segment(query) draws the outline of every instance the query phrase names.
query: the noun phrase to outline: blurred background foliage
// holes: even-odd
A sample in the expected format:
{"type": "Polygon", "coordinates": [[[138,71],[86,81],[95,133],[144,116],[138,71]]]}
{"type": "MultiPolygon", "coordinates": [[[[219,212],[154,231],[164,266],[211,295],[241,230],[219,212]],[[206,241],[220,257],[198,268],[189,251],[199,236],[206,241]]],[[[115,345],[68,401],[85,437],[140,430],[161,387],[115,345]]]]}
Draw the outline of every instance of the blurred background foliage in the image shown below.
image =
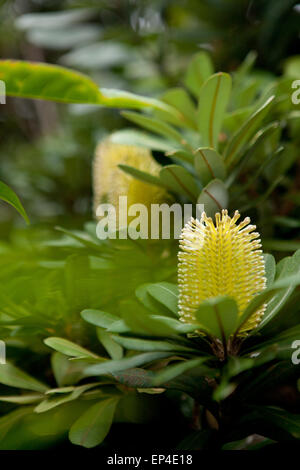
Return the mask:
{"type": "MultiPolygon", "coordinates": [[[[299,45],[299,7],[295,1],[267,0],[187,0],[176,2],[168,0],[142,1],[131,0],[69,1],[1,1],[0,14],[2,26],[0,37],[0,58],[13,58],[54,63],[70,67],[88,74],[102,87],[124,89],[143,94],[157,96],[170,87],[181,85],[183,75],[193,54],[201,50],[210,51],[217,70],[234,71],[250,50],[257,51],[255,76],[264,84],[283,71],[292,76],[298,72],[297,62],[288,63],[287,58],[297,53],[299,45]]],[[[1,106],[1,154],[0,179],[7,183],[20,195],[33,224],[48,226],[63,222],[64,226],[80,227],[83,221],[91,218],[91,163],[93,151],[98,141],[113,130],[128,125],[117,110],[80,105],[62,105],[53,103],[9,98],[6,106],[1,106]]],[[[13,210],[2,204],[0,208],[2,237],[10,237],[13,226],[23,224],[13,210]]]]}
{"type": "MultiPolygon", "coordinates": [[[[113,131],[128,127],[128,122],[118,110],[84,105],[70,105],[41,101],[7,98],[7,105],[0,105],[0,179],[13,188],[22,200],[31,221],[30,227],[26,228],[23,220],[11,207],[0,202],[0,289],[1,317],[0,338],[9,337],[9,356],[27,370],[53,381],[50,369],[49,351],[40,339],[49,336],[62,336],[92,348],[97,339],[92,331],[80,318],[80,311],[86,307],[121,311],[121,303],[131,298],[139,284],[164,280],[175,281],[176,271],[174,261],[177,248],[151,247],[148,254],[130,246],[104,247],[104,257],[99,241],[95,239],[95,227],[86,223],[93,218],[91,165],[94,150],[98,142],[113,131]],[[79,243],[75,235],[71,239],[53,230],[57,225],[72,229],[82,229],[84,225],[94,245],[79,243]]],[[[299,39],[300,5],[294,0],[183,0],[179,2],[168,0],[108,0],[86,1],[16,0],[0,2],[0,57],[46,62],[66,66],[87,74],[103,88],[117,88],[159,98],[169,88],[183,85],[185,73],[194,54],[208,50],[217,70],[234,73],[251,50],[258,54],[247,56],[256,63],[251,71],[243,71],[243,94],[235,97],[233,108],[243,107],[251,94],[263,93],[272,82],[282,76],[289,79],[300,78],[299,39]]],[[[289,110],[279,103],[269,121],[279,119],[282,133],[277,133],[271,149],[283,144],[287,150],[275,169],[270,168],[259,181],[259,191],[270,185],[275,174],[285,173],[280,185],[269,195],[267,204],[255,209],[254,219],[259,215],[259,230],[267,237],[276,236],[281,239],[273,248],[288,253],[299,247],[300,168],[299,163],[299,120],[291,120],[287,126],[282,115],[289,110]]],[[[165,163],[161,153],[155,151],[155,156],[160,162],[165,163]]],[[[253,172],[254,176],[257,162],[253,161],[253,172]]],[[[249,200],[254,196],[249,187],[249,200]]],[[[7,411],[4,405],[1,415],[7,411]]]]}

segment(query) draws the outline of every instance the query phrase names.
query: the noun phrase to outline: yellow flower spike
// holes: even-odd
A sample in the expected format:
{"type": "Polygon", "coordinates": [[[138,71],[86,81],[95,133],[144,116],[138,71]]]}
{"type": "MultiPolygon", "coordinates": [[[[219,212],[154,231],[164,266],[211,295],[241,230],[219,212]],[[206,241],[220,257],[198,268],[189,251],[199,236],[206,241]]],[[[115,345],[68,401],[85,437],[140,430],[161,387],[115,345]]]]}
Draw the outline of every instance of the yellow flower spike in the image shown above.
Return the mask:
{"type": "Polygon", "coordinates": [[[148,149],[136,146],[116,144],[107,139],[97,146],[95,154],[93,172],[94,208],[95,213],[99,203],[112,203],[116,209],[117,215],[119,208],[119,196],[127,196],[127,201],[128,207],[133,204],[138,203],[143,204],[149,209],[151,204],[156,203],[158,204],[168,200],[169,196],[166,190],[155,185],[138,180],[132,176],[123,172],[118,166],[120,164],[126,164],[155,176],[159,174],[161,167],[152,156],[151,152],[148,149]]]}
{"type": "MultiPolygon", "coordinates": [[[[203,212],[200,221],[192,218],[185,226],[182,231],[180,242],[178,273],[179,293],[179,311],[182,322],[196,322],[195,313],[201,302],[207,299],[219,296],[229,296],[237,302],[239,316],[242,315],[251,299],[266,287],[265,266],[258,232],[254,232],[256,226],[250,224],[249,216],[237,225],[240,215],[237,210],[233,217],[228,216],[227,210],[222,210],[222,214],[217,213],[215,217],[216,223],[203,212]]],[[[251,317],[239,331],[239,335],[244,335],[259,323],[267,305],[263,305],[251,317]]]]}

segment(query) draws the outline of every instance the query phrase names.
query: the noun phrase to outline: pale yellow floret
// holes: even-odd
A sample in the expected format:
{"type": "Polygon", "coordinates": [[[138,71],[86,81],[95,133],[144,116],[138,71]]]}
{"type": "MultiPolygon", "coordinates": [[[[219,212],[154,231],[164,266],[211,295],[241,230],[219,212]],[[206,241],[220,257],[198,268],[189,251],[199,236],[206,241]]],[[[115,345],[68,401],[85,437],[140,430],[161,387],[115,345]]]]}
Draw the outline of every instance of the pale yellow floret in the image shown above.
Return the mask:
{"type": "MultiPolygon", "coordinates": [[[[182,231],[180,243],[178,274],[179,292],[179,310],[182,321],[195,322],[195,312],[202,301],[222,295],[233,297],[238,305],[239,317],[244,312],[251,299],[266,287],[265,268],[259,237],[259,233],[255,232],[256,226],[250,224],[249,216],[237,225],[240,215],[237,210],[232,218],[228,216],[227,210],[223,210],[222,214],[217,213],[215,217],[215,225],[212,219],[203,213],[200,221],[192,218],[186,225],[182,231]]],[[[241,329],[239,334],[244,334],[255,327],[260,321],[266,307],[264,305],[258,309],[241,329]]]]}

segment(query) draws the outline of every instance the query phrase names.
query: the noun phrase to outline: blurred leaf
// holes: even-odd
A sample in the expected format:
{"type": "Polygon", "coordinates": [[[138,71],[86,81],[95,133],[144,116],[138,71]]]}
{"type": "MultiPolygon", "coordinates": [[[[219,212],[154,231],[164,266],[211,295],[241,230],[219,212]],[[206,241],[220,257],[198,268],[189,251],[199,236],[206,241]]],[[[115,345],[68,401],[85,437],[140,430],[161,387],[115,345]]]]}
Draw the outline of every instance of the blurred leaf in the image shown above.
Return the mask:
{"type": "Polygon", "coordinates": [[[121,170],[139,180],[153,185],[163,186],[159,178],[158,177],[151,174],[138,169],[132,166],[124,164],[119,164],[118,166],[121,170]]]}
{"type": "Polygon", "coordinates": [[[222,73],[218,73],[209,78],[201,87],[199,98],[198,119],[199,130],[202,138],[203,146],[206,146],[217,149],[218,145],[219,134],[221,129],[226,109],[229,101],[231,89],[231,78],[228,74],[222,73]]]}
{"type": "Polygon", "coordinates": [[[43,395],[39,394],[34,394],[28,395],[22,394],[24,395],[19,395],[15,396],[11,395],[5,396],[0,396],[0,401],[20,405],[27,405],[41,401],[43,397],[43,395]]]}
{"type": "Polygon", "coordinates": [[[208,53],[202,51],[195,55],[191,62],[189,64],[186,75],[184,80],[187,87],[195,96],[197,98],[199,98],[201,86],[209,77],[213,74],[214,70],[213,64],[208,53]]]}
{"type": "Polygon", "coordinates": [[[1,199],[13,206],[20,214],[25,220],[29,225],[29,220],[27,215],[18,197],[7,185],[0,181],[0,199],[1,199]]]}
{"type": "Polygon", "coordinates": [[[0,383],[13,387],[20,388],[27,390],[30,390],[38,392],[42,392],[42,393],[46,391],[48,387],[13,365],[9,363],[1,364],[0,369],[0,383]]]}
{"type": "Polygon", "coordinates": [[[104,40],[86,45],[83,43],[78,47],[63,55],[59,60],[60,63],[67,66],[82,69],[95,70],[108,68],[116,66],[121,66],[135,59],[134,50],[126,46],[125,44],[113,41],[104,40]]]}
{"type": "MultiPolygon", "coordinates": [[[[193,128],[197,131],[196,107],[188,94],[184,88],[173,88],[164,93],[161,99],[165,102],[176,108],[180,112],[182,113],[184,119],[189,127],[193,128]]],[[[178,121],[175,122],[178,124],[178,121]]]]}
{"type": "Polygon", "coordinates": [[[72,426],[69,433],[70,442],[88,448],[94,447],[100,444],[104,440],[110,429],[113,419],[117,404],[118,404],[119,398],[112,398],[101,401],[95,405],[91,406],[72,426]]]}
{"type": "Polygon", "coordinates": [[[148,148],[152,150],[162,151],[163,152],[172,151],[174,147],[174,144],[159,138],[154,135],[149,134],[138,130],[130,129],[123,129],[110,134],[110,142],[114,143],[126,145],[134,145],[143,147],[148,148]]]}
{"type": "Polygon", "coordinates": [[[68,103],[87,103],[98,105],[104,105],[110,107],[135,108],[140,109],[148,107],[155,109],[159,109],[176,114],[176,110],[168,105],[156,99],[145,97],[128,92],[112,89],[103,89],[100,91],[97,85],[90,79],[86,76],[75,71],[58,66],[49,64],[10,60],[2,60],[0,63],[0,79],[4,81],[6,85],[6,94],[9,96],[16,96],[26,98],[50,100],[68,103]]]}
{"type": "Polygon", "coordinates": [[[103,100],[101,93],[95,83],[86,76],[74,71],[63,68],[58,66],[41,63],[33,63],[10,60],[2,60],[0,63],[0,78],[5,82],[7,95],[28,98],[51,100],[62,102],[87,103],[101,104],[103,100]]]}
{"type": "Polygon", "coordinates": [[[31,13],[25,14],[18,17],[16,21],[16,26],[23,31],[30,30],[37,27],[44,29],[49,29],[61,27],[65,27],[78,22],[86,20],[90,18],[94,15],[96,10],[92,8],[76,8],[68,10],[53,12],[31,13]]]}
{"type": "Polygon", "coordinates": [[[150,131],[163,136],[167,138],[175,141],[182,145],[183,139],[182,135],[176,130],[171,126],[163,121],[152,117],[137,113],[129,111],[121,113],[127,119],[142,127],[143,127],[150,131]]]}
{"type": "Polygon", "coordinates": [[[276,271],[276,265],[275,258],[270,254],[264,254],[265,269],[267,282],[266,285],[267,288],[271,286],[274,280],[276,271]]]}
{"type": "Polygon", "coordinates": [[[104,328],[107,328],[114,324],[115,322],[119,321],[120,318],[112,314],[103,311],[91,309],[86,309],[81,312],[81,315],[84,320],[96,326],[104,328]]]}
{"type": "Polygon", "coordinates": [[[66,339],[57,337],[50,337],[46,339],[45,338],[44,343],[51,348],[59,352],[68,356],[84,358],[89,358],[102,359],[99,356],[76,344],[66,339]]]}
{"type": "Polygon", "coordinates": [[[134,350],[143,352],[158,351],[167,351],[176,353],[177,352],[187,352],[185,353],[193,352],[193,349],[181,345],[181,344],[174,342],[175,343],[165,341],[153,340],[133,338],[118,336],[113,336],[113,339],[118,343],[125,348],[130,350],[134,350]]]}
{"type": "Polygon", "coordinates": [[[232,163],[237,161],[239,152],[242,148],[245,143],[253,134],[261,122],[269,111],[272,105],[274,100],[274,96],[272,96],[257,110],[252,114],[242,126],[233,136],[229,141],[226,147],[224,155],[225,160],[228,165],[232,165],[232,163]]]}

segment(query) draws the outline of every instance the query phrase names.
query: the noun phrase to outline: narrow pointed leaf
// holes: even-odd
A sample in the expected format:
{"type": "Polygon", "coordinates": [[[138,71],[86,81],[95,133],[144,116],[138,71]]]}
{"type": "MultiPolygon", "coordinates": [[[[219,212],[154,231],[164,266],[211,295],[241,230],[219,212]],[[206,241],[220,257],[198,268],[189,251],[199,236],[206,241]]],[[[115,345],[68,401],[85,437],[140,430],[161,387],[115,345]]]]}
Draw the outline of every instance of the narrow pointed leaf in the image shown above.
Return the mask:
{"type": "Polygon", "coordinates": [[[203,146],[208,146],[217,149],[219,136],[224,118],[226,109],[229,101],[231,89],[231,77],[227,74],[223,73],[219,73],[212,76],[202,85],[199,98],[198,121],[199,130],[202,138],[203,146]]]}

